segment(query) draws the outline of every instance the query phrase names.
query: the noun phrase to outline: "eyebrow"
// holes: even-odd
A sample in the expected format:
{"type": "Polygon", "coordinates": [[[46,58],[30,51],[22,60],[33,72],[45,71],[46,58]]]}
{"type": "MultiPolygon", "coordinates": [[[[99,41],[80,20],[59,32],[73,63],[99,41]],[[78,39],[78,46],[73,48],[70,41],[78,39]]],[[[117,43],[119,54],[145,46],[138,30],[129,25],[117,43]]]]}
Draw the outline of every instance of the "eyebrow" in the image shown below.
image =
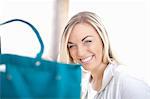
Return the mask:
{"type": "MultiPolygon", "coordinates": [[[[84,37],[81,41],[83,41],[87,38],[90,37],[94,37],[90,35],[88,35],[84,37]]],[[[75,43],[69,42],[67,43],[69,44],[73,44],[75,43]]]]}
{"type": "Polygon", "coordinates": [[[87,38],[90,37],[94,37],[90,35],[88,35],[81,40],[82,41],[83,41],[87,38]]]}
{"type": "Polygon", "coordinates": [[[74,44],[72,42],[68,42],[68,44],[74,44]]]}

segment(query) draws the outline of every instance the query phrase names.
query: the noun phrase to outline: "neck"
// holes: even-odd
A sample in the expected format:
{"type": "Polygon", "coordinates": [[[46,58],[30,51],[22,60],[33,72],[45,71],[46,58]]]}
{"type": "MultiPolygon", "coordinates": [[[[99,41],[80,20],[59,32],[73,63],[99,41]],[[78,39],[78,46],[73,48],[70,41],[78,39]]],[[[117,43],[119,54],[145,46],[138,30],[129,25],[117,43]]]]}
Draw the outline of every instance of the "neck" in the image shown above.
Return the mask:
{"type": "Polygon", "coordinates": [[[91,82],[94,90],[99,91],[100,90],[102,86],[102,81],[105,68],[106,70],[107,64],[102,63],[101,65],[96,67],[93,71],[91,71],[92,82],[91,82]]]}

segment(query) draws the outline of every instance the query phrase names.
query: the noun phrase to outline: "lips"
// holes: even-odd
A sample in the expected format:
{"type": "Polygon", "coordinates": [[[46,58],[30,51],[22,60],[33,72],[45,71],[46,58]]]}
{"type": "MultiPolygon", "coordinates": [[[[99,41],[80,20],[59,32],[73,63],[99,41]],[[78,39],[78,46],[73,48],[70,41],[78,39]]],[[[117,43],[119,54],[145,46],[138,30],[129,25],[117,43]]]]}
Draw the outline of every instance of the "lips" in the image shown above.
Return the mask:
{"type": "Polygon", "coordinates": [[[93,56],[91,56],[87,57],[79,60],[84,64],[86,64],[90,62],[93,58],[93,56]]]}

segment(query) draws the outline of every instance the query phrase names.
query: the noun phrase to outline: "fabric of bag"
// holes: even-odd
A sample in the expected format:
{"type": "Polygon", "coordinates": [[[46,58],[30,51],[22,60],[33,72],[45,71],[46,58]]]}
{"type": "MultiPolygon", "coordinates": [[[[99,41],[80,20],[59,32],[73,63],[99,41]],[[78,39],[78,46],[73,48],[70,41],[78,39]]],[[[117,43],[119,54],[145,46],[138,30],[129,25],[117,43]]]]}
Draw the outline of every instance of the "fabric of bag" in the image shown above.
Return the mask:
{"type": "Polygon", "coordinates": [[[5,24],[8,23],[16,21],[20,21],[26,23],[33,29],[37,36],[41,46],[41,50],[40,51],[35,58],[30,57],[26,56],[17,55],[9,54],[0,54],[0,66],[4,65],[6,66],[6,70],[2,72],[0,72],[0,99],[80,99],[80,93],[81,87],[80,89],[81,77],[81,72],[80,65],[70,64],[59,63],[59,62],[45,60],[41,58],[41,57],[43,53],[44,46],[42,45],[43,43],[37,30],[29,23],[25,21],[18,19],[17,19],[5,22],[5,24]]]}

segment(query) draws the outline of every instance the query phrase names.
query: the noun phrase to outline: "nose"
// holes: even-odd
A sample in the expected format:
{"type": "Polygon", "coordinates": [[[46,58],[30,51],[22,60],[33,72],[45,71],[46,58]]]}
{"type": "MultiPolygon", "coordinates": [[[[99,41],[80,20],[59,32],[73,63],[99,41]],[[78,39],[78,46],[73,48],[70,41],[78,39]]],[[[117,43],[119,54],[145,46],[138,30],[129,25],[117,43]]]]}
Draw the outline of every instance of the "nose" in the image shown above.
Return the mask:
{"type": "Polygon", "coordinates": [[[80,58],[84,57],[86,52],[86,48],[84,46],[80,45],[79,47],[78,45],[77,54],[78,58],[80,58]]]}

